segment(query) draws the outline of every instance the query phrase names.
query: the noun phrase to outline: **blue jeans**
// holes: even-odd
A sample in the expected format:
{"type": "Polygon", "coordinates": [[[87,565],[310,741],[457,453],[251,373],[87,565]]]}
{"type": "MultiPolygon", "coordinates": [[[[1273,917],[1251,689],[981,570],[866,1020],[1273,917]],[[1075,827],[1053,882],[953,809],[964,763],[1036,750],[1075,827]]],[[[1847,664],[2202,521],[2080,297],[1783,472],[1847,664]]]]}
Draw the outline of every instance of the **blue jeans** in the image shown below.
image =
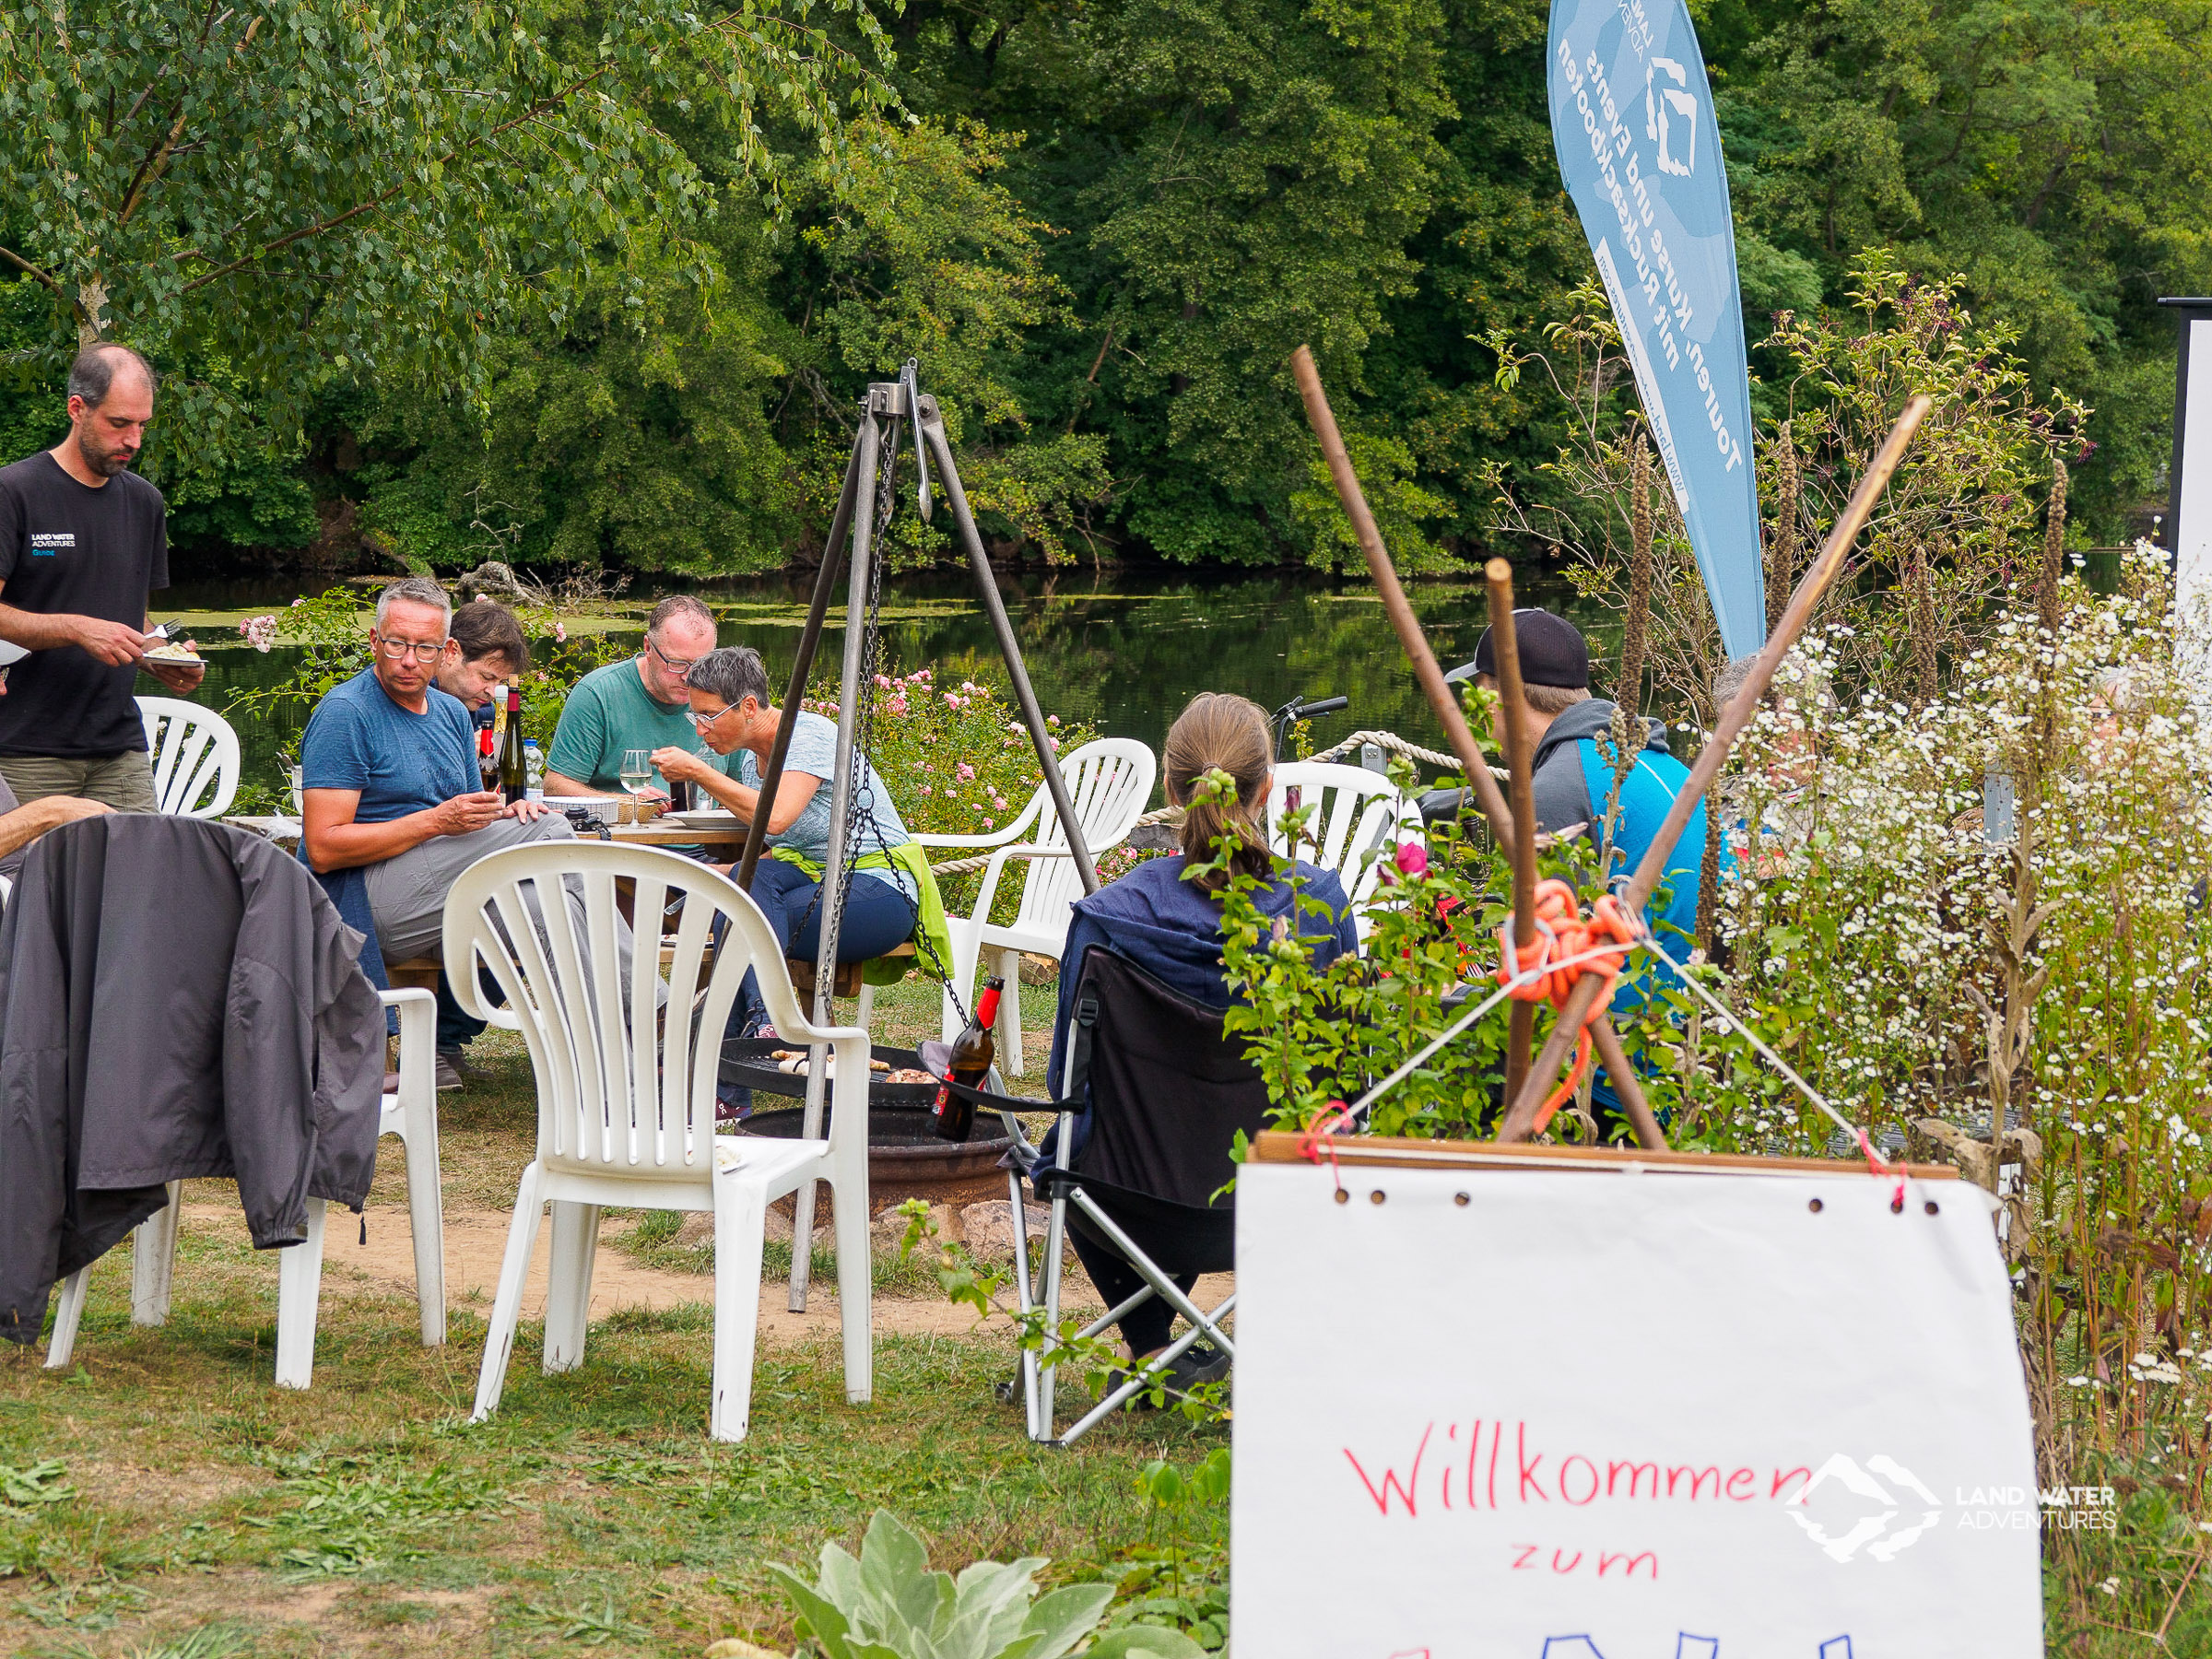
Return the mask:
{"type": "MultiPolygon", "coordinates": [[[[811,961],[817,957],[826,901],[821,900],[821,884],[793,864],[764,856],[757,865],[751,895],[788,958],[811,961]]],[[[900,889],[865,872],[854,872],[838,938],[838,960],[848,963],[881,956],[912,935],[915,912],[900,889]]],[[[737,1031],[750,1030],[766,1016],[754,976],[749,971],[743,985],[735,1016],[737,1031]]]]}

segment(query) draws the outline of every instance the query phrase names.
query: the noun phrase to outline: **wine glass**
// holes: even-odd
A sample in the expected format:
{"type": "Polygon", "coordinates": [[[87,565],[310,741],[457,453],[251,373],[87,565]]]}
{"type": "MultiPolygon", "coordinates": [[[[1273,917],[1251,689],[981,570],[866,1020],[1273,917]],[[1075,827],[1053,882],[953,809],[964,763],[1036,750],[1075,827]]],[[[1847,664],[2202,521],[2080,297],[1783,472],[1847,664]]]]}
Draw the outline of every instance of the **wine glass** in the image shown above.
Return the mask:
{"type": "Polygon", "coordinates": [[[654,774],[651,762],[651,751],[642,747],[625,750],[618,775],[622,786],[634,795],[642,792],[649,784],[654,774]]]}

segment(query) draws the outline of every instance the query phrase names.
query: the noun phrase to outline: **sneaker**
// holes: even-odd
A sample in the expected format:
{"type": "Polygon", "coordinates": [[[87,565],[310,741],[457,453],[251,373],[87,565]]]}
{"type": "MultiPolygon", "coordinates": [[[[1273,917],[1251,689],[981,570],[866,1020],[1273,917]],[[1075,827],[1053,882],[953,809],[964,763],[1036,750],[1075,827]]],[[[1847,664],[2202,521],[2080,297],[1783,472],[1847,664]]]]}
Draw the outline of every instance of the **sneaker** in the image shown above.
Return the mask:
{"type": "Polygon", "coordinates": [[[440,1091],[456,1090],[465,1087],[465,1079],[453,1051],[439,1050],[434,1056],[434,1074],[436,1088],[440,1091]]]}
{"type": "MultiPolygon", "coordinates": [[[[1230,1358],[1201,1337],[1167,1367],[1147,1378],[1147,1386],[1125,1403],[1125,1410],[1155,1409],[1154,1397],[1157,1392],[1166,1400],[1171,1400],[1197,1386],[1219,1382],[1228,1375],[1231,1365],[1230,1358]]],[[[1128,1381],[1133,1372],[1117,1369],[1109,1373],[1107,1393],[1112,1393],[1128,1381]]]]}
{"type": "Polygon", "coordinates": [[[438,1061],[449,1066],[465,1086],[484,1083],[489,1075],[485,1069],[470,1062],[465,1046],[440,1046],[436,1051],[438,1061]]]}
{"type": "Polygon", "coordinates": [[[1169,1386],[1186,1391],[1197,1386],[1219,1382],[1230,1373],[1232,1359],[1202,1336],[1172,1362],[1168,1371],[1169,1386]]]}

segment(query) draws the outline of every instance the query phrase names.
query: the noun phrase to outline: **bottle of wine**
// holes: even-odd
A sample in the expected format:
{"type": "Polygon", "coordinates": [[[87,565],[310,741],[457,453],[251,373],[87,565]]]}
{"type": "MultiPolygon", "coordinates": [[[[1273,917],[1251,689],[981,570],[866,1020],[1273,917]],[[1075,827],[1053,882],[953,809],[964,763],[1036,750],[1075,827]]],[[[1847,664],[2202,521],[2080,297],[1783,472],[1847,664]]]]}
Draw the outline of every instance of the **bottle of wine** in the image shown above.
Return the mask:
{"type": "MultiPolygon", "coordinates": [[[[971,1088],[981,1086],[994,1059],[994,1029],[1004,986],[1003,978],[988,977],[969,1020],[950,1048],[949,1069],[952,1078],[971,1088]]],[[[975,1105],[941,1084],[934,1106],[934,1131],[940,1139],[964,1143],[971,1134],[975,1105]]]]}
{"type": "Polygon", "coordinates": [[[478,747],[478,763],[482,788],[487,791],[499,788],[497,753],[495,749],[492,727],[488,724],[477,729],[478,747]]]}
{"type": "Polygon", "coordinates": [[[521,718],[521,693],[517,689],[508,692],[507,715],[500,760],[500,786],[507,803],[512,805],[526,800],[528,794],[528,777],[521,718]]]}

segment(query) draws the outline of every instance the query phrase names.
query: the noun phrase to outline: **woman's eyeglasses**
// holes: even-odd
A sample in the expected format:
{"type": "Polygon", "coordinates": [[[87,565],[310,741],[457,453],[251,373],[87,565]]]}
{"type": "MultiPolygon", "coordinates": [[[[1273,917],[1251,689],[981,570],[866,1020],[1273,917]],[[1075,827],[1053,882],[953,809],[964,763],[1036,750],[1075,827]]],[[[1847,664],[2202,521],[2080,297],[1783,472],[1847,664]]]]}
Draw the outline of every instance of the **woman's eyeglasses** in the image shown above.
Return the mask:
{"type": "Polygon", "coordinates": [[[709,729],[730,712],[730,706],[726,706],[712,714],[702,714],[695,711],[688,712],[688,717],[696,729],[703,733],[709,729]]]}

